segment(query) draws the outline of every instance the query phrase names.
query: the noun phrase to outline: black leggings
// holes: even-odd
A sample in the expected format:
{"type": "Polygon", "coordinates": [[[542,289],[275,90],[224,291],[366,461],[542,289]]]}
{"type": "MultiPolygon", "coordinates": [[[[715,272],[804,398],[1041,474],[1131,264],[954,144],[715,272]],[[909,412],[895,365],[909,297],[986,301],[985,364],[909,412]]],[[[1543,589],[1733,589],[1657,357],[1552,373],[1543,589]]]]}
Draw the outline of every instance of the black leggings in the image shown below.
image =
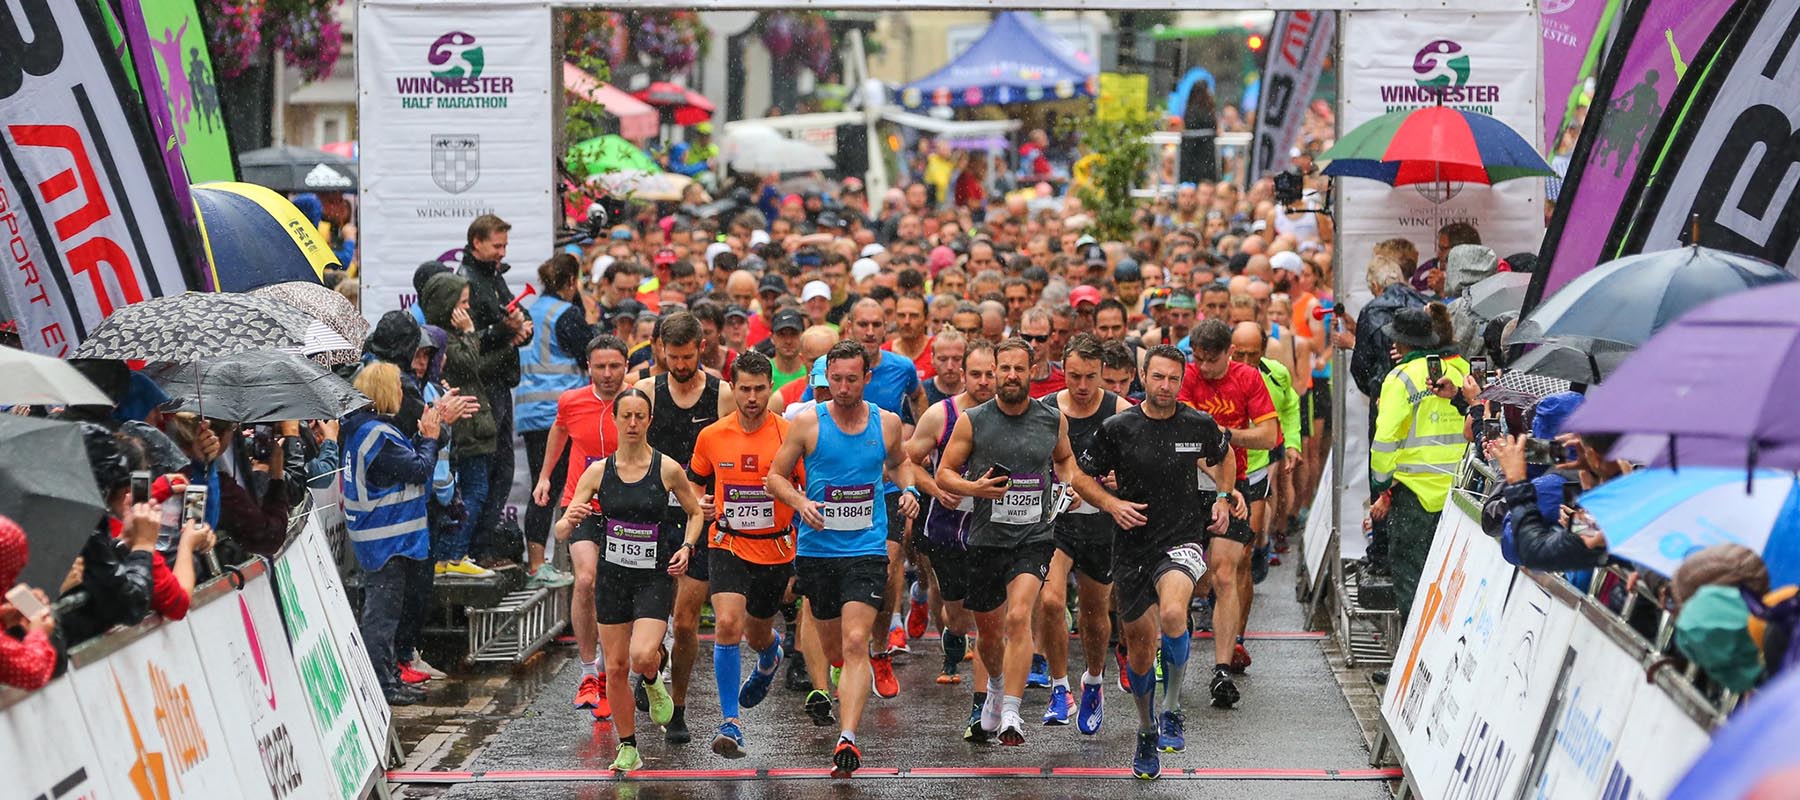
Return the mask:
{"type": "MultiPolygon", "coordinates": [[[[528,500],[524,520],[523,530],[528,545],[532,543],[544,544],[548,542],[550,529],[555,520],[554,514],[566,479],[569,448],[566,444],[550,476],[551,502],[549,506],[541,507],[528,500]]],[[[547,449],[548,430],[522,432],[521,436],[524,442],[528,466],[527,484],[534,487],[541,472],[547,449]]]]}

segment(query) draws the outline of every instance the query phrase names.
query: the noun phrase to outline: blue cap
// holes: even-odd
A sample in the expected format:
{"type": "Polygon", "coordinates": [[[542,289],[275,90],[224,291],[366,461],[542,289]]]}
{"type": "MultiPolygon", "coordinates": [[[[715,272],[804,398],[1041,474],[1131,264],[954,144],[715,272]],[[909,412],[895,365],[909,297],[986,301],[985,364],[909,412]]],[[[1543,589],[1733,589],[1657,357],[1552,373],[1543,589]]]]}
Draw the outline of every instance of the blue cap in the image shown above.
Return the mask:
{"type": "Polygon", "coordinates": [[[828,387],[829,383],[826,377],[826,367],[827,363],[826,356],[821,355],[817,358],[812,367],[811,374],[811,387],[820,388],[828,387]]]}

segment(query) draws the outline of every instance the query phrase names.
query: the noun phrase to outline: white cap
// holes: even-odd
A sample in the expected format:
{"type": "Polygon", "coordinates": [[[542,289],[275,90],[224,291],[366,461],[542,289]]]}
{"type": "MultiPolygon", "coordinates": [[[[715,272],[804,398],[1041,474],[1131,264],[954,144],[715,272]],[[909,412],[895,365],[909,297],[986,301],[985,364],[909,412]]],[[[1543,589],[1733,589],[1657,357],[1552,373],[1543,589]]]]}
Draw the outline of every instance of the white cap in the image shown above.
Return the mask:
{"type": "Polygon", "coordinates": [[[800,301],[805,302],[815,298],[823,298],[829,300],[832,295],[828,284],[821,280],[814,280],[808,282],[803,288],[800,301]]]}
{"type": "Polygon", "coordinates": [[[860,255],[864,258],[870,258],[886,252],[885,248],[880,243],[870,243],[862,249],[860,255]]]}
{"type": "Polygon", "coordinates": [[[1285,270],[1296,275],[1303,273],[1304,265],[1302,259],[1296,252],[1286,250],[1272,254],[1269,259],[1270,266],[1279,270],[1285,270]]]}
{"type": "Polygon", "coordinates": [[[769,243],[771,240],[769,235],[766,231],[760,230],[753,230],[749,237],[749,246],[754,247],[769,243]]]}
{"type": "Polygon", "coordinates": [[[599,283],[604,280],[604,273],[615,261],[614,257],[607,255],[602,255],[595,259],[591,268],[591,282],[599,283]]]}
{"type": "Polygon", "coordinates": [[[713,267],[713,263],[716,256],[722,253],[729,252],[731,249],[729,245],[722,242],[714,242],[708,246],[705,252],[705,258],[708,265],[709,269],[713,267]]]}
{"type": "Polygon", "coordinates": [[[880,265],[871,258],[860,258],[853,263],[851,270],[852,281],[860,282],[879,273],[881,269],[880,265]]]}

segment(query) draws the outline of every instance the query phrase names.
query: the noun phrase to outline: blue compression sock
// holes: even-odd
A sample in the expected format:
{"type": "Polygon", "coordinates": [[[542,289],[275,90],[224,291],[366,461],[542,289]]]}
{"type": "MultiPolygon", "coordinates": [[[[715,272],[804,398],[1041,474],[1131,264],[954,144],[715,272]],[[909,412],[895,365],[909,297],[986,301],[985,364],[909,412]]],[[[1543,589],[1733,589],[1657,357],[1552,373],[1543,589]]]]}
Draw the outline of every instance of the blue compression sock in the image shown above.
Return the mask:
{"type": "Polygon", "coordinates": [[[1164,667],[1163,704],[1164,710],[1178,713],[1182,712],[1182,688],[1185,675],[1185,668],[1190,656],[1191,635],[1185,632],[1177,637],[1163,635],[1161,641],[1163,654],[1166,662],[1164,667]]]}
{"type": "Polygon", "coordinates": [[[779,659],[782,653],[782,635],[777,631],[771,647],[758,651],[758,671],[765,673],[771,673],[777,668],[779,659]]]}
{"type": "Polygon", "coordinates": [[[740,644],[722,645],[715,643],[713,650],[714,667],[722,718],[733,719],[739,717],[739,696],[741,681],[740,644]]]}
{"type": "Polygon", "coordinates": [[[1178,637],[1171,637],[1164,633],[1161,638],[1161,645],[1166,658],[1169,662],[1178,665],[1185,665],[1190,658],[1191,636],[1185,633],[1178,637]]]}

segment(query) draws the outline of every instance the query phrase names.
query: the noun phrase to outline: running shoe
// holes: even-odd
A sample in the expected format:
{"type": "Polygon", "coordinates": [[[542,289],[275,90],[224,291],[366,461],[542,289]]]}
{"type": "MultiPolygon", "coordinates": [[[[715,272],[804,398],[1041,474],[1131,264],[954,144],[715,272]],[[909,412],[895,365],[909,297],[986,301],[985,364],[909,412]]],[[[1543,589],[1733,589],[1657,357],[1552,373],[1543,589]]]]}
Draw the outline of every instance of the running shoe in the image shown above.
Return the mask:
{"type": "Polygon", "coordinates": [[[936,678],[936,682],[941,685],[947,685],[960,684],[963,680],[961,676],[957,673],[955,665],[947,665],[942,673],[936,678]]]}
{"type": "Polygon", "coordinates": [[[1233,673],[1240,674],[1244,673],[1251,664],[1252,660],[1240,636],[1235,643],[1230,663],[1230,668],[1233,673]]]}
{"type": "Polygon", "coordinates": [[[975,701],[972,705],[967,724],[962,738],[968,742],[978,744],[985,743],[991,739],[992,735],[990,731],[982,727],[982,712],[984,703],[975,701]]]}
{"type": "Polygon", "coordinates": [[[436,567],[436,575],[445,575],[467,577],[490,577],[495,573],[491,570],[482,567],[466,557],[457,561],[439,562],[436,567]]]}
{"type": "Polygon", "coordinates": [[[829,676],[831,684],[835,688],[841,683],[842,665],[832,665],[829,671],[829,676]]]}
{"type": "Polygon", "coordinates": [[[1100,684],[1083,684],[1077,714],[1077,728],[1083,735],[1095,735],[1100,728],[1103,720],[1103,692],[1100,684]]]}
{"type": "Polygon", "coordinates": [[[685,708],[681,706],[672,706],[670,718],[664,726],[665,742],[672,744],[685,744],[690,742],[692,737],[685,723],[685,708]]]}
{"type": "Polygon", "coordinates": [[[612,710],[608,696],[604,673],[600,673],[598,677],[599,688],[594,703],[591,707],[591,714],[595,720],[609,720],[612,715],[612,710]]]}
{"type": "Polygon", "coordinates": [[[1251,556],[1250,568],[1253,584],[1260,584],[1266,579],[1269,571],[1269,548],[1266,546],[1254,549],[1251,556]]]}
{"type": "Polygon", "coordinates": [[[640,769],[643,765],[643,760],[636,746],[629,744],[623,744],[618,747],[615,758],[609,768],[613,772],[617,774],[624,774],[640,769]]]}
{"type": "Polygon", "coordinates": [[[1161,714],[1158,738],[1158,749],[1163,752],[1178,753],[1185,751],[1184,724],[1184,717],[1180,712],[1165,711],[1161,714]]]}
{"type": "Polygon", "coordinates": [[[828,726],[834,723],[832,715],[832,702],[830,698],[824,691],[815,689],[810,692],[804,703],[804,709],[815,726],[828,726]]]}
{"type": "Polygon", "coordinates": [[[1046,658],[1042,655],[1034,655],[1032,661],[1027,680],[1027,687],[1048,687],[1051,682],[1048,672],[1048,666],[1046,658]]]}
{"type": "Polygon", "coordinates": [[[1227,669],[1215,668],[1214,674],[1210,684],[1211,703],[1213,707],[1225,709],[1233,707],[1240,700],[1240,694],[1227,669]]]}
{"type": "Polygon", "coordinates": [[[596,707],[605,690],[603,678],[596,675],[583,675],[574,698],[573,704],[575,708],[592,709],[596,707]]]}
{"type": "Polygon", "coordinates": [[[527,588],[559,588],[572,585],[574,581],[573,576],[558,570],[546,561],[535,571],[527,582],[527,588]]]}
{"type": "Polygon", "coordinates": [[[839,778],[849,778],[860,765],[860,750],[854,743],[841,737],[833,753],[833,768],[831,772],[832,777],[839,778]]]}
{"type": "Polygon", "coordinates": [[[927,631],[929,619],[929,607],[927,602],[920,597],[919,588],[915,582],[913,589],[909,611],[906,621],[906,633],[908,637],[915,639],[923,638],[927,631]]]}
{"type": "Polygon", "coordinates": [[[873,676],[872,687],[875,694],[883,698],[892,698],[897,696],[900,690],[892,665],[892,658],[890,654],[882,654],[870,656],[873,676]]]}
{"type": "Polygon", "coordinates": [[[1004,719],[1000,727],[997,738],[1002,745],[1013,746],[1022,746],[1025,742],[1021,721],[1016,715],[1004,719]]]}
{"type": "Polygon", "coordinates": [[[1070,709],[1070,692],[1068,688],[1063,686],[1052,686],[1049,702],[1042,719],[1043,724],[1047,726],[1063,726],[1068,724],[1070,709]]]}
{"type": "Polygon", "coordinates": [[[432,679],[429,675],[414,668],[406,662],[397,662],[399,680],[406,684],[422,684],[432,679]]]}
{"type": "Polygon", "coordinates": [[[1139,731],[1136,751],[1132,764],[1133,775],[1137,778],[1149,780],[1157,778],[1160,773],[1160,765],[1157,751],[1158,733],[1149,731],[1139,731]]]}
{"type": "Polygon", "coordinates": [[[650,707],[649,698],[645,688],[645,680],[641,675],[632,675],[634,704],[638,712],[648,712],[650,707]]]}
{"type": "Polygon", "coordinates": [[[711,744],[713,752],[727,758],[742,758],[745,754],[745,740],[739,727],[736,722],[727,721],[722,724],[711,744]]]}
{"type": "Polygon", "coordinates": [[[444,679],[448,677],[447,674],[431,665],[421,657],[414,657],[410,663],[413,668],[425,674],[434,679],[444,679]]]}
{"type": "Polygon", "coordinates": [[[746,709],[753,708],[764,700],[772,684],[779,667],[779,661],[776,668],[765,673],[758,667],[753,667],[750,675],[741,686],[739,700],[740,706],[746,709]]]}
{"type": "Polygon", "coordinates": [[[887,652],[891,654],[896,653],[911,653],[908,643],[908,636],[906,630],[901,626],[892,626],[889,631],[887,652]]]}
{"type": "Polygon", "coordinates": [[[1129,668],[1126,648],[1122,639],[1113,649],[1117,666],[1117,681],[1119,689],[1122,693],[1130,694],[1131,690],[1128,675],[1129,668]]]}
{"type": "Polygon", "coordinates": [[[1272,551],[1269,555],[1267,562],[1270,567],[1279,566],[1283,563],[1280,552],[1272,551]]]}
{"type": "Polygon", "coordinates": [[[659,725],[667,725],[672,719],[674,712],[674,705],[672,699],[660,680],[647,679],[641,684],[646,697],[649,714],[653,722],[659,725]]]}

